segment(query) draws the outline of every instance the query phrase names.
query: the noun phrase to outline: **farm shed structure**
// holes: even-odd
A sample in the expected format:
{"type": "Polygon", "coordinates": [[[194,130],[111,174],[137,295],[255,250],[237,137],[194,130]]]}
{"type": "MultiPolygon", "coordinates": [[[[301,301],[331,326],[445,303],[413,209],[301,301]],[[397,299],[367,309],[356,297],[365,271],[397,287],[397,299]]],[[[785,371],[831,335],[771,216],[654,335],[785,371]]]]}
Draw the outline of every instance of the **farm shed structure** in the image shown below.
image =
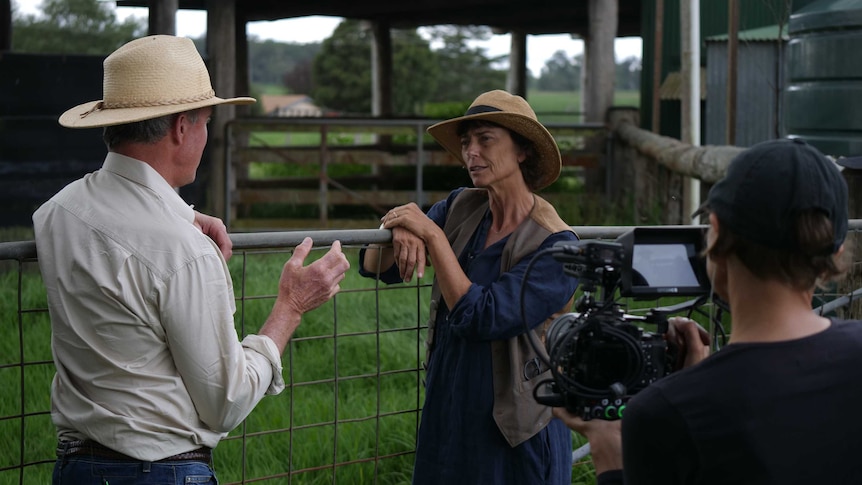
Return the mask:
{"type": "MultiPolygon", "coordinates": [[[[435,2],[398,2],[390,0],[362,4],[347,0],[323,0],[301,4],[274,0],[219,1],[211,0],[119,0],[117,5],[149,7],[151,33],[173,33],[176,9],[201,9],[208,11],[207,59],[217,93],[224,96],[248,93],[246,22],[317,15],[328,15],[368,20],[374,28],[377,84],[373,93],[375,117],[386,118],[390,86],[387,82],[391,68],[391,43],[388,37],[389,29],[442,24],[493,26],[495,32],[512,34],[508,90],[516,92],[525,92],[526,36],[556,33],[567,33],[585,38],[588,59],[606,58],[614,37],[639,36],[643,38],[643,64],[639,124],[664,135],[679,138],[681,130],[680,113],[675,100],[659,101],[656,89],[671,73],[680,70],[680,2],[665,0],[572,0],[565,2],[546,0],[530,3],[511,0],[439,0],[435,2]]],[[[70,80],[64,72],[66,90],[55,93],[52,107],[25,105],[2,99],[0,117],[6,120],[0,153],[0,164],[11,162],[9,154],[21,153],[18,123],[11,122],[24,114],[33,115],[43,121],[28,120],[30,134],[54,133],[56,116],[63,109],[83,99],[99,98],[98,87],[70,80]]],[[[225,126],[231,119],[249,114],[241,108],[225,106],[217,111],[211,137],[199,178],[206,187],[191,187],[190,201],[218,213],[224,209],[219,189],[224,183],[225,126]]],[[[812,4],[814,0],[739,0],[739,31],[787,23],[790,15],[812,4]]],[[[609,83],[601,81],[603,74],[596,66],[607,66],[607,61],[589,63],[587,70],[592,77],[587,79],[584,98],[594,105],[585,107],[587,121],[603,121],[610,103],[607,99],[609,83]]],[[[728,32],[729,15],[727,2],[699,1],[701,40],[728,32]]],[[[7,66],[11,26],[11,0],[0,0],[0,62],[7,66]]],[[[11,78],[0,81],[11,88],[4,96],[30,100],[44,83],[21,83],[13,70],[11,78]]],[[[103,149],[91,134],[59,134],[61,143],[83,144],[100,161],[103,149]],[[74,141],[74,137],[88,137],[88,142],[74,141]]],[[[51,156],[45,144],[37,144],[27,149],[28,156],[44,159],[51,156]]],[[[50,148],[61,154],[66,163],[78,152],[56,145],[50,148]]],[[[62,56],[49,62],[64,69],[75,56],[62,56]]]]}
{"type": "MultiPolygon", "coordinates": [[[[781,98],[784,87],[784,59],[788,38],[786,25],[781,33],[778,24],[744,31],[738,33],[737,84],[741,87],[736,98],[735,135],[734,145],[746,147],[767,140],[783,136],[783,125],[781,121],[781,98]]],[[[727,87],[729,70],[728,61],[728,34],[706,38],[706,91],[710,99],[706,105],[705,144],[720,145],[727,142],[727,87]]]]}

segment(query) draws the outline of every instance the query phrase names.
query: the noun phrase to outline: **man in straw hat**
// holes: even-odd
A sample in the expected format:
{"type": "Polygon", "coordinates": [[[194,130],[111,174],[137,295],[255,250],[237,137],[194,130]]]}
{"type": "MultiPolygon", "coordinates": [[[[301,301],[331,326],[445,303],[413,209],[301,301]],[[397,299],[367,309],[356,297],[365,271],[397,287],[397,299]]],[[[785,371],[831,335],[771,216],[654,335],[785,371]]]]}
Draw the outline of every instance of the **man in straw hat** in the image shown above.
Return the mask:
{"type": "Polygon", "coordinates": [[[302,266],[313,244],[307,237],[284,266],[275,303],[259,334],[238,341],[233,318],[235,308],[231,278],[224,260],[231,256],[231,243],[222,221],[196,212],[178,196],[176,189],[193,181],[207,140],[207,124],[214,105],[254,103],[254,98],[216,98],[205,66],[190,39],[157,35],[130,41],[104,60],[103,99],[71,108],[60,117],[61,125],[72,128],[103,127],[108,152],[103,168],[67,186],[36,211],[33,217],[40,268],[47,288],[56,374],[52,386],[52,416],[59,438],[53,483],[215,483],[210,450],[251,412],[264,395],[283,391],[281,355],[302,314],[331,299],[349,266],[338,242],[316,263],[302,266]]]}
{"type": "Polygon", "coordinates": [[[856,417],[862,397],[858,371],[862,366],[862,322],[823,317],[812,311],[811,302],[816,285],[841,275],[849,266],[843,249],[848,227],[848,189],[835,164],[806,142],[786,139],[762,142],[742,152],[729,165],[726,176],[712,187],[703,209],[709,216],[706,254],[708,271],[714,290],[730,307],[732,332],[729,343],[711,357],[693,321],[680,322],[689,366],[647,387],[631,399],[620,423],[598,420],[584,421],[560,408],[555,410],[572,428],[589,437],[599,484],[755,484],[759,485],[862,484],[862,465],[857,457],[862,448],[862,422],[856,417]]]}
{"type": "Polygon", "coordinates": [[[555,182],[561,171],[561,157],[554,139],[523,98],[498,90],[478,95],[465,115],[430,126],[428,132],[466,168],[475,188],[459,188],[424,214],[415,203],[397,207],[385,214],[382,227],[393,230],[394,249],[371,247],[361,253],[361,273],[391,283],[410,279],[415,267],[422,278],[426,247],[435,268],[427,344],[426,396],[418,435],[413,484],[469,483],[474,484],[571,484],[571,432],[551,414],[551,409],[535,401],[532,390],[551,374],[529,342],[528,333],[554,317],[555,312],[568,311],[577,283],[552,257],[537,258],[530,272],[526,271],[537,254],[559,242],[576,240],[576,236],[548,202],[533,193],[555,182]]]}

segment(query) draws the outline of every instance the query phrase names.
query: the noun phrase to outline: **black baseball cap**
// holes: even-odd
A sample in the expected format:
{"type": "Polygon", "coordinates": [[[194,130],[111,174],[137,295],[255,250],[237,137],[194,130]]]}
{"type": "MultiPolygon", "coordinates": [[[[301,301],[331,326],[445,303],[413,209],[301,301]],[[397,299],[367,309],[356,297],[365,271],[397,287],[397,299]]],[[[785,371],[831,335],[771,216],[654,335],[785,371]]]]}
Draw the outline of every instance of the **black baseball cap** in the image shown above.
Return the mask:
{"type": "Polygon", "coordinates": [[[858,156],[854,157],[850,157],[840,158],[836,160],[836,163],[846,168],[849,168],[857,170],[862,170],[862,156],[858,156]]]}
{"type": "Polygon", "coordinates": [[[821,210],[831,221],[834,233],[832,253],[836,252],[845,239],[848,227],[848,187],[837,166],[814,147],[799,139],[782,139],[761,142],[741,152],[729,164],[725,177],[714,185],[699,213],[707,209],[715,213],[721,224],[739,236],[771,248],[791,250],[797,247],[794,229],[797,215],[802,211],[813,209],[821,210]]]}

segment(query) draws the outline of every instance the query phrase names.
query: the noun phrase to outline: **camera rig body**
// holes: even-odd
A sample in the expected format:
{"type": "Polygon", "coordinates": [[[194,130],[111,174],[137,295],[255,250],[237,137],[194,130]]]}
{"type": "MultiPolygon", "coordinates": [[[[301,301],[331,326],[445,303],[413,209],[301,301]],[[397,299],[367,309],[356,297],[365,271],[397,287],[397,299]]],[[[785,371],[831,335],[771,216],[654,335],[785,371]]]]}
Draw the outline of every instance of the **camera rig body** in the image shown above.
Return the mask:
{"type": "Polygon", "coordinates": [[[615,242],[595,240],[560,243],[554,246],[553,257],[562,264],[565,273],[577,278],[583,292],[575,305],[575,312],[562,315],[552,322],[545,336],[545,344],[553,377],[536,386],[534,395],[539,403],[564,408],[584,419],[618,419],[622,417],[628,400],[639,391],[676,369],[676,350],[667,343],[668,315],[704,303],[710,286],[699,253],[703,243],[703,229],[694,226],[686,228],[637,228],[621,236],[615,242]],[[619,288],[621,296],[649,298],[671,295],[698,295],[697,299],[673,307],[653,308],[641,316],[626,314],[614,298],[619,288]],[[655,331],[646,331],[641,327],[646,324],[655,325],[655,331]]]}

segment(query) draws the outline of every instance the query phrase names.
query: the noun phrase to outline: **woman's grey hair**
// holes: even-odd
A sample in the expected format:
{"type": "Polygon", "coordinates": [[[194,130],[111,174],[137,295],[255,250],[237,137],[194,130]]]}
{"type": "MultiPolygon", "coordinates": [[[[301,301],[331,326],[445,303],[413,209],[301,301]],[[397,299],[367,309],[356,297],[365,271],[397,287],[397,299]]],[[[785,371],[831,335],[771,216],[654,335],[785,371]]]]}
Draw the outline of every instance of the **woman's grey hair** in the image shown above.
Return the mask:
{"type": "MultiPolygon", "coordinates": [[[[183,113],[177,113],[141,121],[105,127],[103,133],[103,140],[109,151],[121,143],[131,142],[135,143],[154,144],[166,136],[177,117],[183,113]]],[[[185,112],[192,123],[197,123],[200,115],[200,109],[185,112]]]]}

